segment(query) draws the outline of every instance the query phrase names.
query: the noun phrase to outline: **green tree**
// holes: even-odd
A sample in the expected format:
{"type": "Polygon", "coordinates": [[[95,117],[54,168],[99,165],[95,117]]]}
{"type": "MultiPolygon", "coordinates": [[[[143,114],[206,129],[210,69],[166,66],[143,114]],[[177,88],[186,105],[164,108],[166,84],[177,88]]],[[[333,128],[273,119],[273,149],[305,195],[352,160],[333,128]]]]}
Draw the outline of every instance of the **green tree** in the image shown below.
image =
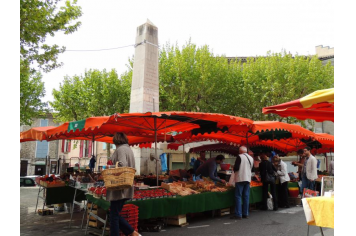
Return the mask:
{"type": "MultiPolygon", "coordinates": [[[[84,76],[80,76],[66,77],[58,90],[54,89],[53,91],[54,101],[49,103],[57,113],[54,114],[55,119],[62,122],[75,120],[75,121],[94,116],[106,116],[111,115],[117,112],[121,113],[125,113],[129,112],[129,107],[132,72],[132,61],[129,61],[128,72],[123,73],[120,78],[114,69],[108,72],[105,70],[101,71],[97,70],[90,70],[85,72],[84,76]]],[[[110,144],[107,145],[108,157],[110,154],[110,144]]]]}
{"type": "Polygon", "coordinates": [[[271,114],[266,115],[262,114],[262,108],[300,98],[316,90],[333,87],[334,75],[334,67],[329,64],[323,66],[321,62],[316,56],[308,57],[298,55],[294,57],[285,53],[268,53],[266,57],[248,58],[246,63],[236,60],[228,61],[226,57],[212,54],[208,46],[198,47],[189,41],[181,50],[178,46],[167,45],[160,51],[159,68],[160,90],[160,111],[169,110],[196,111],[221,113],[244,117],[256,120],[277,120],[293,123],[297,119],[289,118],[284,118],[271,114]]]}
{"type": "Polygon", "coordinates": [[[63,6],[58,9],[58,4],[61,0],[20,0],[20,55],[22,60],[27,61],[29,65],[35,62],[37,65],[46,72],[48,72],[62,65],[62,63],[58,62],[58,54],[65,52],[65,47],[59,47],[57,44],[49,45],[45,43],[47,36],[53,36],[57,32],[64,32],[64,34],[70,34],[76,31],[82,23],[80,21],[72,23],[82,15],[81,8],[82,7],[76,6],[77,1],[66,1],[64,6],[63,6]]]}
{"type": "Polygon", "coordinates": [[[160,51],[159,68],[160,92],[160,110],[167,110],[195,111],[206,112],[219,112],[224,99],[222,95],[226,89],[225,85],[227,81],[227,77],[231,75],[230,69],[234,65],[230,65],[225,57],[216,57],[209,50],[209,46],[198,47],[189,41],[180,51],[179,47],[167,45],[160,51]]]}
{"type": "Polygon", "coordinates": [[[32,117],[39,117],[43,115],[46,107],[47,103],[41,101],[41,98],[44,97],[45,93],[44,83],[41,80],[42,76],[40,73],[31,71],[27,63],[22,60],[20,62],[20,85],[21,83],[20,90],[20,125],[32,125],[32,117]]]}
{"type": "Polygon", "coordinates": [[[58,4],[61,0],[21,0],[20,3],[20,90],[20,124],[31,125],[33,118],[38,117],[45,112],[45,103],[41,101],[45,94],[44,84],[41,80],[42,76],[39,69],[48,72],[62,65],[57,59],[59,54],[65,52],[65,47],[59,47],[57,44],[49,45],[45,43],[47,36],[53,36],[57,32],[63,32],[67,34],[75,32],[81,24],[80,22],[71,23],[82,15],[81,8],[75,5],[77,1],[75,0],[71,3],[70,1],[66,1],[64,6],[58,8],[58,4]]]}

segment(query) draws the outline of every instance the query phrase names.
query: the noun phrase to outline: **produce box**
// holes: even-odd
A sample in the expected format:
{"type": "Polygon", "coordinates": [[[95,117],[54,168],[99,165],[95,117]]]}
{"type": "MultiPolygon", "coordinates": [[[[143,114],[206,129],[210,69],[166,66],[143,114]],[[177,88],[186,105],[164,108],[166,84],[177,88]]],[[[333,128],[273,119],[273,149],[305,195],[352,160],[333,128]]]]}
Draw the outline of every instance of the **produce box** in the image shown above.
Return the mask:
{"type": "Polygon", "coordinates": [[[170,191],[170,185],[171,184],[162,182],[161,185],[161,187],[169,191],[170,191]]]}
{"type": "Polygon", "coordinates": [[[297,205],[301,205],[301,198],[299,197],[289,197],[289,204],[294,206],[297,205]]]}
{"type": "Polygon", "coordinates": [[[230,213],[230,208],[223,208],[225,209],[220,209],[216,210],[216,215],[219,216],[229,215],[230,213]]]}
{"type": "Polygon", "coordinates": [[[61,187],[65,186],[65,182],[64,181],[52,182],[42,181],[41,179],[40,184],[40,185],[46,187],[46,188],[57,187],[61,187]]]}
{"type": "Polygon", "coordinates": [[[41,210],[43,209],[38,209],[38,214],[43,216],[46,215],[53,215],[53,210],[47,209],[45,209],[41,210]]]}
{"type": "Polygon", "coordinates": [[[185,215],[181,215],[169,217],[167,219],[167,223],[168,225],[172,225],[183,226],[181,225],[187,224],[186,215],[184,214],[185,215]]]}

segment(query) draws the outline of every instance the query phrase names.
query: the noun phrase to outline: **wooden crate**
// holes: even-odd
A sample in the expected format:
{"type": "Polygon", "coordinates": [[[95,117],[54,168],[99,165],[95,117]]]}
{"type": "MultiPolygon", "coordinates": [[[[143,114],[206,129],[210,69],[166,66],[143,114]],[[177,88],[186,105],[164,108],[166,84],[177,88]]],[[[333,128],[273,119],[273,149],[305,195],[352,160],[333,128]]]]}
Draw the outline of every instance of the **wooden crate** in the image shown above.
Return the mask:
{"type": "Polygon", "coordinates": [[[48,182],[46,181],[40,181],[40,185],[41,185],[47,188],[56,187],[61,187],[65,186],[65,182],[63,181],[57,182],[53,184],[48,184],[48,182]]]}
{"type": "Polygon", "coordinates": [[[88,226],[91,227],[98,228],[98,229],[102,228],[104,224],[102,222],[95,220],[96,221],[92,220],[89,220],[89,222],[88,226]]]}
{"type": "Polygon", "coordinates": [[[96,205],[92,203],[89,203],[88,201],[87,205],[87,209],[90,210],[91,205],[93,204],[93,206],[92,210],[97,210],[97,205],[96,205]]]}
{"type": "Polygon", "coordinates": [[[170,191],[170,184],[169,184],[162,182],[161,184],[161,188],[165,189],[169,191],[170,191]]]}
{"type": "Polygon", "coordinates": [[[169,217],[167,219],[167,224],[170,225],[183,226],[187,224],[186,215],[184,214],[185,215],[181,215],[169,217]]]}
{"type": "Polygon", "coordinates": [[[48,209],[44,209],[42,212],[42,209],[38,209],[38,214],[42,216],[49,215],[53,215],[53,210],[48,209]]]}
{"type": "Polygon", "coordinates": [[[216,215],[219,216],[229,215],[231,211],[230,212],[230,208],[226,208],[222,209],[216,210],[216,215]]]}
{"type": "Polygon", "coordinates": [[[289,204],[293,206],[297,205],[301,205],[301,198],[299,197],[297,198],[289,197],[289,204]]]}

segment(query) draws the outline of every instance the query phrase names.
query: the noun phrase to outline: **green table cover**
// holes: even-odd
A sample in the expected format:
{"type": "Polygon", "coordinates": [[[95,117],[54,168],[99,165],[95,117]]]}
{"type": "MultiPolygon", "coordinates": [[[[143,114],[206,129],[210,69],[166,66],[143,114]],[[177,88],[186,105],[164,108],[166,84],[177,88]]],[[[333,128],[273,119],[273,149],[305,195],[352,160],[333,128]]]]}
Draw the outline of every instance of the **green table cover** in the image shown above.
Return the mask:
{"type": "MultiPolygon", "coordinates": [[[[127,201],[126,204],[133,204],[139,207],[139,219],[147,219],[161,217],[174,216],[182,214],[201,212],[231,207],[235,205],[234,194],[234,190],[230,190],[222,193],[210,192],[186,196],[178,196],[175,198],[163,198],[132,201],[127,201]]],[[[257,203],[262,201],[262,186],[250,188],[250,196],[249,203],[252,204],[257,203]]],[[[108,210],[110,206],[110,202],[106,201],[106,200],[94,198],[92,195],[88,194],[86,198],[104,210],[108,210]]],[[[298,187],[298,182],[289,182],[288,187],[298,187]]]]}
{"type": "MultiPolygon", "coordinates": [[[[178,196],[175,198],[163,198],[132,201],[127,201],[126,204],[133,204],[139,207],[139,219],[146,219],[160,217],[174,216],[182,214],[201,212],[231,207],[235,204],[234,195],[234,190],[230,190],[225,192],[209,192],[186,196],[178,196]]],[[[250,204],[260,202],[262,201],[262,187],[254,187],[250,189],[250,204]]],[[[110,206],[110,202],[102,199],[98,199],[88,194],[87,199],[97,205],[104,210],[108,210],[110,206]]]]}
{"type": "MultiPolygon", "coordinates": [[[[76,190],[72,187],[66,186],[62,187],[58,187],[46,188],[46,204],[48,205],[55,204],[68,203],[72,203],[75,191],[76,190]]],[[[77,191],[76,197],[76,201],[81,201],[86,199],[84,192],[79,189],[77,191]]]]}

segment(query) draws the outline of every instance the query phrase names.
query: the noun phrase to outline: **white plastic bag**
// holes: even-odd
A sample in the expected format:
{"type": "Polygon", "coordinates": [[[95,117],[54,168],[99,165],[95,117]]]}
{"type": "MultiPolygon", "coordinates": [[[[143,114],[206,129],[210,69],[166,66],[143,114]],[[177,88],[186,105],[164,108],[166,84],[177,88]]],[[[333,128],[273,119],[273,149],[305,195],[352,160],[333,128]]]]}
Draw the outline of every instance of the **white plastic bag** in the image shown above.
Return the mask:
{"type": "Polygon", "coordinates": [[[267,206],[268,210],[273,210],[273,206],[274,208],[273,204],[273,200],[272,196],[268,191],[269,198],[267,200],[267,206]]]}
{"type": "Polygon", "coordinates": [[[235,187],[235,172],[232,172],[232,173],[229,180],[228,184],[235,187]]]}

